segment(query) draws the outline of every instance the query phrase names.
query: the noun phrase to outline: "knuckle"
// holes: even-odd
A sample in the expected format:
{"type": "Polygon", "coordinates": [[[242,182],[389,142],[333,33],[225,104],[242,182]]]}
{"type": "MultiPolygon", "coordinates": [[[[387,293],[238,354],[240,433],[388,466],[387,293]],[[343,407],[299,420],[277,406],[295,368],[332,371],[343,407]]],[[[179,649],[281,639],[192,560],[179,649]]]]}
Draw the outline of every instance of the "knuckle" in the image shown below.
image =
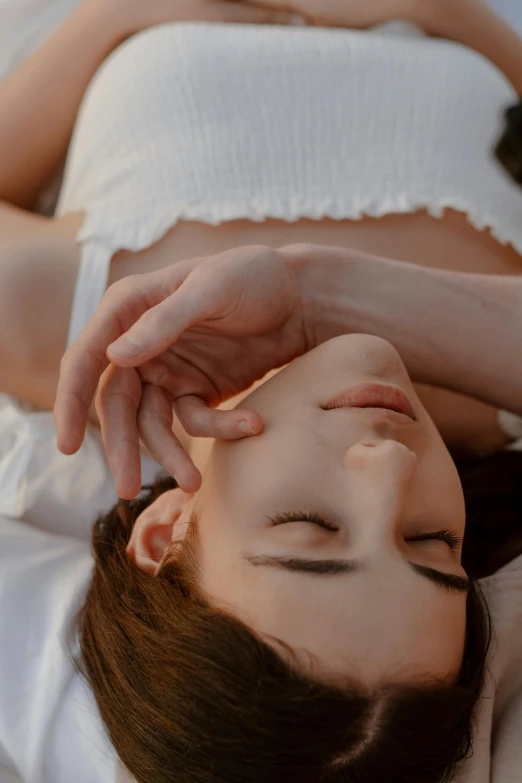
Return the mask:
{"type": "Polygon", "coordinates": [[[267,245],[261,244],[251,245],[251,250],[253,253],[260,254],[264,254],[268,253],[270,254],[274,252],[273,248],[267,245]]]}
{"type": "Polygon", "coordinates": [[[255,246],[255,257],[266,259],[268,257],[272,258],[277,256],[277,252],[274,248],[267,246],[263,245],[255,246]]]}
{"type": "Polygon", "coordinates": [[[111,284],[107,289],[104,296],[105,300],[111,303],[118,302],[125,298],[135,291],[137,275],[130,275],[111,284]]]}
{"type": "Polygon", "coordinates": [[[140,323],[148,326],[152,324],[157,324],[163,320],[161,311],[158,305],[145,311],[140,319],[140,323]]]}
{"type": "Polygon", "coordinates": [[[60,365],[60,372],[63,372],[67,370],[69,364],[70,356],[70,349],[67,349],[61,357],[59,367],[60,365]]]}
{"type": "Polygon", "coordinates": [[[307,256],[311,254],[313,246],[311,243],[301,242],[285,246],[285,252],[296,256],[307,256]]]}
{"type": "Polygon", "coordinates": [[[85,358],[90,361],[93,366],[95,373],[100,377],[102,376],[105,370],[105,363],[94,353],[88,348],[84,348],[83,351],[85,358]]]}
{"type": "Polygon", "coordinates": [[[126,284],[126,279],[120,280],[113,283],[108,287],[103,297],[106,302],[112,303],[120,299],[123,291],[126,284]]]}
{"type": "Polygon", "coordinates": [[[146,310],[140,318],[138,323],[140,328],[143,328],[155,336],[165,328],[169,320],[168,308],[164,302],[146,310]]]}
{"type": "Polygon", "coordinates": [[[204,432],[201,421],[197,419],[194,415],[188,414],[179,417],[180,421],[183,427],[187,434],[193,437],[201,437],[204,432]]]}
{"type": "Polygon", "coordinates": [[[136,417],[139,426],[146,426],[152,422],[157,422],[160,417],[156,408],[148,404],[142,402],[137,412],[136,417]]]}

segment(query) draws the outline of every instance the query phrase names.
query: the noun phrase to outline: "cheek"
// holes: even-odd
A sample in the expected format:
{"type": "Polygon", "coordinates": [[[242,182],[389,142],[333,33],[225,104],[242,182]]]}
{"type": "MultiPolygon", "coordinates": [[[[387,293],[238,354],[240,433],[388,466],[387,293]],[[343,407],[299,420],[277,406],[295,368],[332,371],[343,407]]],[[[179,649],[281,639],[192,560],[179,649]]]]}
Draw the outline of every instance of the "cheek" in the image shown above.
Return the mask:
{"type": "Polygon", "coordinates": [[[297,484],[301,487],[315,475],[322,464],[327,462],[328,440],[319,432],[314,432],[309,419],[300,420],[295,416],[291,421],[287,420],[285,424],[271,427],[270,422],[266,422],[266,431],[260,436],[233,442],[216,441],[204,477],[204,484],[208,476],[212,478],[213,489],[229,502],[237,502],[246,496],[254,505],[261,503],[279,488],[297,484]]]}
{"type": "Polygon", "coordinates": [[[455,521],[455,524],[459,524],[463,527],[465,523],[466,512],[465,511],[465,502],[463,489],[457,469],[450,457],[446,462],[444,473],[444,487],[440,492],[446,497],[448,506],[451,508],[451,512],[455,521]]]}
{"type": "Polygon", "coordinates": [[[445,677],[449,674],[455,675],[460,671],[464,652],[466,633],[466,602],[465,598],[450,596],[445,604],[444,609],[439,612],[433,611],[430,616],[430,621],[424,625],[424,632],[418,639],[419,649],[419,655],[425,657],[426,661],[431,661],[434,676],[445,677]]]}
{"type": "Polygon", "coordinates": [[[457,469],[451,457],[443,444],[437,444],[437,448],[427,455],[422,468],[422,479],[419,483],[418,490],[418,502],[432,513],[439,515],[441,525],[447,524],[451,528],[462,532],[465,524],[465,505],[463,489],[457,469]]]}

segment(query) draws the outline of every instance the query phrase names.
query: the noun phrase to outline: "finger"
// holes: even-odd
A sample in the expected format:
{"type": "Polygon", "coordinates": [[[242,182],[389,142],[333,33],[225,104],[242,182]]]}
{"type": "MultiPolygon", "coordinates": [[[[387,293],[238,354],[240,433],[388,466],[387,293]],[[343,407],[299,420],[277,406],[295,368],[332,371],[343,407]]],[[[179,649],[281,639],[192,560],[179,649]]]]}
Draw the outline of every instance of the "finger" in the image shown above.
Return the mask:
{"type": "Polygon", "coordinates": [[[120,366],[136,366],[152,359],[170,348],[185,331],[193,325],[208,319],[216,315],[216,311],[222,304],[213,297],[208,297],[204,279],[193,277],[187,279],[179,289],[143,314],[131,328],[119,339],[108,347],[107,355],[111,361],[120,366]]]}
{"type": "Polygon", "coordinates": [[[109,363],[106,353],[107,347],[134,324],[142,314],[162,300],[178,287],[193,267],[194,263],[182,262],[159,272],[130,276],[112,285],[105,294],[96,312],[74,343],[63,356],[60,367],[60,375],[54,407],[54,414],[58,437],[58,448],[65,454],[75,453],[83,441],[88,412],[96,391],[99,378],[109,363]]]}
{"type": "Polygon", "coordinates": [[[165,392],[156,386],[144,384],[142,398],[138,415],[138,424],[139,434],[144,445],[153,459],[157,461],[176,481],[179,487],[190,494],[195,492],[201,487],[201,475],[173,432],[173,413],[172,404],[165,392]]]}
{"type": "Polygon", "coordinates": [[[102,436],[110,468],[115,478],[117,492],[119,497],[129,500],[137,496],[141,489],[141,463],[137,416],[142,394],[141,378],[135,369],[120,368],[110,365],[101,377],[99,390],[96,400],[96,408],[100,421],[102,436]]]}
{"type": "Polygon", "coordinates": [[[191,395],[179,398],[175,403],[176,413],[183,427],[188,434],[195,437],[208,437],[226,440],[234,440],[257,435],[263,431],[264,425],[260,416],[256,411],[245,409],[235,409],[230,411],[210,408],[205,401],[198,397],[191,395]]]}
{"type": "Polygon", "coordinates": [[[53,412],[57,433],[57,447],[64,454],[71,455],[78,451],[83,441],[90,408],[99,380],[109,361],[104,357],[100,358],[87,348],[76,345],[64,354],[60,366],[60,373],[53,412]]]}
{"type": "Polygon", "coordinates": [[[209,16],[215,16],[215,21],[219,21],[229,23],[235,23],[277,25],[301,25],[306,23],[301,15],[291,11],[283,11],[248,3],[240,2],[214,2],[209,5],[209,16]]]}
{"type": "Polygon", "coordinates": [[[134,304],[135,296],[128,285],[116,287],[106,293],[97,311],[75,342],[64,354],[60,367],[60,374],[54,408],[54,414],[58,435],[58,448],[64,453],[71,454],[78,450],[83,440],[89,409],[95,394],[99,380],[109,363],[106,354],[107,345],[125,331],[125,326],[129,326],[145,309],[145,305],[141,302],[141,309],[137,314],[134,304]]]}

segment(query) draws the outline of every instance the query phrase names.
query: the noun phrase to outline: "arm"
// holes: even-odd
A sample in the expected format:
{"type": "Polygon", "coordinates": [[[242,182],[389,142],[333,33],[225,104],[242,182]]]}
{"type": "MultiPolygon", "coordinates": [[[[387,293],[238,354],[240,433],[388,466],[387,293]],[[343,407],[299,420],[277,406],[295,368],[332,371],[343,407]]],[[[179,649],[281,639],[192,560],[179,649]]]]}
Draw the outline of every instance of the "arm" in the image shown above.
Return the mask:
{"type": "Polygon", "coordinates": [[[474,456],[482,456],[500,451],[506,447],[510,440],[500,427],[497,409],[473,398],[440,388],[416,384],[416,391],[422,403],[435,423],[448,448],[457,459],[474,456]]]}
{"type": "Polygon", "coordinates": [[[134,498],[140,488],[139,439],[187,493],[197,491],[202,479],[172,432],[172,409],[189,435],[233,440],[262,432],[263,423],[256,411],[240,408],[233,411],[213,410],[217,405],[250,387],[255,381],[329,339],[352,332],[374,334],[388,339],[397,347],[415,382],[449,389],[522,414],[522,368],[519,355],[522,335],[522,279],[446,272],[383,259],[338,248],[296,245],[276,251],[266,247],[241,248],[212,257],[177,263],[158,272],[135,275],[111,286],[94,317],[62,359],[55,409],[59,449],[66,454],[75,454],[83,440],[88,411],[99,385],[97,407],[109,463],[116,477],[120,497],[134,498]]]}
{"type": "Polygon", "coordinates": [[[431,35],[455,41],[475,50],[487,58],[502,71],[518,92],[522,95],[522,38],[482,0],[256,0],[259,4],[274,8],[291,7],[295,12],[303,15],[309,23],[320,26],[354,28],[367,28],[400,19],[413,23],[431,35]]]}
{"type": "Polygon", "coordinates": [[[247,23],[288,24],[293,20],[287,13],[268,11],[241,3],[215,0],[83,0],[52,37],[20,68],[0,84],[0,389],[40,408],[49,408],[53,404],[59,361],[65,347],[67,328],[79,259],[75,237],[83,215],[68,215],[58,218],[46,218],[28,211],[66,153],[80,104],[89,83],[100,65],[119,44],[134,34],[158,24],[186,20],[247,23]]]}
{"type": "Polygon", "coordinates": [[[0,245],[0,391],[41,409],[52,408],[60,359],[66,347],[67,333],[79,263],[79,250],[71,230],[68,236],[62,223],[57,223],[55,233],[44,230],[39,233],[2,238],[0,245]]]}
{"type": "Polygon", "coordinates": [[[482,0],[413,0],[414,6],[411,17],[430,34],[458,42],[480,53],[492,62],[509,80],[518,94],[522,96],[522,39],[519,34],[482,0]]]}
{"type": "Polygon", "coordinates": [[[224,22],[287,24],[293,20],[291,14],[265,10],[241,3],[216,0],[84,0],[44,46],[19,69],[0,85],[0,200],[30,210],[38,194],[57,168],[66,153],[80,104],[90,81],[106,57],[121,43],[139,31],[164,23],[189,20],[224,22]]]}
{"type": "Polygon", "coordinates": [[[21,67],[0,84],[0,200],[19,207],[31,209],[37,197],[65,156],[79,107],[87,87],[98,67],[125,36],[120,32],[123,28],[117,16],[109,11],[112,3],[106,3],[107,10],[92,2],[83,2],[67,19],[54,35],[21,67]]]}
{"type": "Polygon", "coordinates": [[[122,24],[109,9],[114,3],[107,3],[105,12],[92,1],[81,3],[56,32],[24,65],[0,83],[0,390],[41,408],[50,408],[53,402],[53,380],[48,371],[49,366],[58,364],[65,347],[67,327],[79,259],[74,237],[83,217],[71,215],[56,219],[43,217],[29,212],[41,191],[65,156],[80,103],[90,80],[104,59],[124,37],[122,24]]]}
{"type": "Polygon", "coordinates": [[[306,316],[305,321],[310,327],[307,339],[308,345],[316,345],[338,335],[354,332],[373,334],[384,337],[396,346],[415,381],[448,389],[472,396],[498,407],[522,414],[522,277],[494,276],[448,272],[354,253],[339,249],[296,246],[281,251],[299,278],[306,316]]]}

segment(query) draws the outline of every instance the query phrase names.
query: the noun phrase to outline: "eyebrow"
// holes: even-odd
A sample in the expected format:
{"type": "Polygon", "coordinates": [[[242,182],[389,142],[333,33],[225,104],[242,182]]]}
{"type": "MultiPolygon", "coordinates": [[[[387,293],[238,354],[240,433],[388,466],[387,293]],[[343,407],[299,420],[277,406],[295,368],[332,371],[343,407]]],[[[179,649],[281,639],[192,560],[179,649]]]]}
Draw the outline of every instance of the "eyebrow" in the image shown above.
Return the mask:
{"type": "MultiPolygon", "coordinates": [[[[333,559],[335,560],[327,560],[305,559],[281,556],[256,555],[246,554],[245,560],[255,566],[266,566],[296,572],[323,575],[333,575],[353,573],[366,570],[366,565],[358,561],[333,559]]],[[[446,591],[460,594],[469,592],[470,582],[467,577],[455,574],[450,574],[407,561],[410,567],[417,573],[446,591]]]]}

